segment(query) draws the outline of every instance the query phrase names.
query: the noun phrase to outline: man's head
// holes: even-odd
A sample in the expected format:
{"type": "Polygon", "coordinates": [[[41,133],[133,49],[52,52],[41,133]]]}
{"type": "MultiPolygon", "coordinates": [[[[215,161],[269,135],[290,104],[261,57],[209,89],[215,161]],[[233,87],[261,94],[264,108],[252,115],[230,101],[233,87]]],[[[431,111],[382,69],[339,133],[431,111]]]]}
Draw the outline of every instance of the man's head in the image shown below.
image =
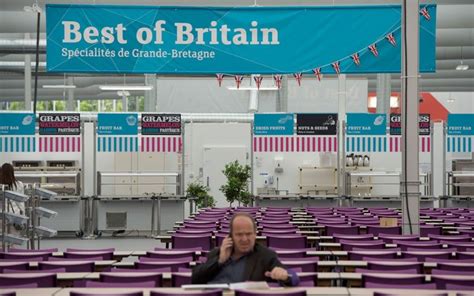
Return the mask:
{"type": "Polygon", "coordinates": [[[249,214],[245,213],[236,213],[232,218],[230,224],[231,231],[231,235],[233,242],[235,252],[244,254],[252,251],[255,245],[256,237],[256,225],[254,219],[249,214]]]}

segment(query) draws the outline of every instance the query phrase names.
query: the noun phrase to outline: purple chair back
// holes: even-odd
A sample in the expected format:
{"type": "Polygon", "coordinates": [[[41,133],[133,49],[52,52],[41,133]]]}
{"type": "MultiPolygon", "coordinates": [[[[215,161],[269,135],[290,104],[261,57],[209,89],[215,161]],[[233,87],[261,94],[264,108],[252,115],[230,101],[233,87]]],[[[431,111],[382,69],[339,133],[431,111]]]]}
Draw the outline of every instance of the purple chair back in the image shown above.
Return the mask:
{"type": "Polygon", "coordinates": [[[191,284],[191,273],[173,273],[171,278],[172,286],[173,287],[180,287],[183,285],[191,284]]]}
{"type": "Polygon", "coordinates": [[[0,274],[0,286],[9,286],[29,284],[33,283],[38,285],[39,288],[46,287],[56,287],[57,278],[56,274],[46,274],[0,274]]]}
{"type": "Polygon", "coordinates": [[[352,241],[340,240],[341,245],[343,250],[347,250],[349,251],[355,249],[353,248],[373,249],[384,249],[386,244],[382,241],[377,240],[367,241],[352,241]]]}
{"type": "Polygon", "coordinates": [[[430,234],[440,235],[442,230],[442,228],[438,226],[427,226],[421,225],[420,228],[420,236],[425,237],[429,235],[430,234]]]}
{"type": "Polygon", "coordinates": [[[350,261],[351,260],[362,260],[363,257],[377,258],[382,259],[392,259],[396,257],[397,255],[397,251],[395,251],[387,249],[388,250],[367,251],[349,251],[348,253],[350,261]]]}
{"type": "Polygon", "coordinates": [[[368,269],[372,270],[376,270],[378,271],[383,270],[392,271],[404,269],[414,269],[417,273],[421,273],[423,270],[423,263],[415,262],[399,262],[393,261],[395,262],[368,262],[368,269]]]}
{"type": "Polygon", "coordinates": [[[0,273],[3,273],[3,270],[6,269],[25,270],[27,270],[29,267],[29,263],[27,262],[21,262],[17,263],[13,262],[7,262],[3,263],[0,263],[0,273]]]}
{"type": "Polygon", "coordinates": [[[474,248],[474,242],[457,242],[445,241],[441,241],[441,243],[446,244],[447,244],[449,248],[456,248],[457,251],[463,252],[467,250],[469,248],[474,248]]]}
{"type": "Polygon", "coordinates": [[[59,268],[64,268],[66,273],[67,272],[93,272],[95,268],[95,266],[94,262],[74,262],[68,261],[62,262],[56,261],[58,262],[39,262],[37,267],[41,270],[49,270],[59,268]]]}
{"type": "Polygon", "coordinates": [[[457,278],[456,276],[450,275],[432,275],[431,279],[435,284],[436,282],[437,289],[446,289],[446,285],[449,284],[462,285],[471,287],[471,290],[474,290],[474,281],[471,280],[473,279],[467,279],[457,278]]]}
{"type": "Polygon", "coordinates": [[[283,235],[275,236],[271,235],[273,236],[267,236],[266,238],[268,247],[273,248],[285,248],[290,249],[305,248],[307,244],[307,239],[305,236],[297,235],[283,235]]]}
{"type": "Polygon", "coordinates": [[[21,273],[46,273],[44,272],[53,273],[62,273],[66,272],[66,269],[64,268],[55,268],[47,271],[41,270],[26,270],[8,269],[4,269],[4,273],[6,274],[21,273]]]}
{"type": "Polygon", "coordinates": [[[408,250],[406,249],[410,247],[414,248],[433,249],[441,249],[443,245],[435,241],[411,241],[395,240],[394,243],[403,250],[408,250]]]}
{"type": "Polygon", "coordinates": [[[474,263],[467,263],[460,261],[462,262],[455,262],[451,263],[445,262],[441,262],[437,263],[437,268],[443,270],[462,271],[474,271],[474,263]]]}
{"type": "Polygon", "coordinates": [[[389,283],[394,286],[411,285],[416,285],[424,283],[425,275],[409,275],[395,274],[391,275],[391,274],[386,275],[380,274],[363,274],[362,278],[363,286],[366,287],[371,287],[370,284],[385,284],[389,283]]]}
{"type": "Polygon", "coordinates": [[[152,273],[136,274],[130,273],[132,274],[114,273],[100,273],[100,281],[110,283],[125,283],[148,282],[155,282],[154,287],[161,287],[163,280],[161,273],[152,273]]]}
{"type": "Polygon", "coordinates": [[[106,294],[102,292],[101,293],[97,293],[85,291],[71,291],[70,294],[70,296],[143,296],[143,292],[141,291],[125,292],[123,293],[117,292],[106,294]]]}
{"type": "Polygon", "coordinates": [[[172,236],[172,243],[173,249],[189,248],[194,247],[200,247],[204,250],[210,250],[212,247],[212,239],[211,235],[206,236],[198,235],[186,235],[176,234],[172,236]]]}
{"type": "Polygon", "coordinates": [[[141,273],[145,272],[160,273],[164,273],[166,272],[171,273],[172,271],[170,267],[157,268],[153,269],[149,269],[143,270],[144,269],[125,268],[120,268],[114,267],[107,271],[108,272],[127,273],[141,273]]]}
{"type": "Polygon", "coordinates": [[[58,252],[58,248],[54,248],[42,249],[33,250],[17,248],[10,248],[9,247],[8,252],[23,253],[51,253],[58,252]]]}
{"type": "Polygon", "coordinates": [[[115,250],[115,248],[111,248],[95,249],[84,249],[72,248],[68,248],[67,247],[66,252],[114,252],[115,250]]]}
{"type": "Polygon", "coordinates": [[[393,235],[397,235],[401,234],[401,227],[399,226],[390,227],[372,226],[368,226],[367,229],[367,233],[372,234],[376,235],[374,236],[379,236],[381,233],[386,234],[393,235]]]}
{"type": "Polygon", "coordinates": [[[284,258],[301,258],[306,257],[306,251],[304,250],[277,250],[276,252],[279,258],[283,259],[284,258]]]}
{"type": "Polygon", "coordinates": [[[374,236],[373,234],[368,234],[350,235],[338,234],[334,234],[333,236],[336,242],[340,242],[340,240],[353,241],[365,240],[365,241],[369,240],[373,240],[374,236]]]}
{"type": "Polygon", "coordinates": [[[356,268],[355,271],[356,273],[369,274],[418,274],[417,270],[414,268],[403,269],[385,270],[363,269],[365,268],[356,268]]]}
{"type": "MultiPolygon", "coordinates": [[[[186,290],[186,295],[207,296],[222,296],[223,294],[221,290],[196,291],[188,290],[187,292],[186,290]]],[[[177,291],[173,292],[169,291],[150,291],[150,296],[183,296],[182,291],[177,291]]]]}
{"type": "Polygon", "coordinates": [[[82,251],[78,252],[65,252],[63,253],[65,258],[77,258],[87,260],[91,258],[92,257],[101,257],[103,261],[104,260],[112,260],[113,258],[113,251],[82,251]]]}
{"type": "Polygon", "coordinates": [[[86,281],[84,285],[85,285],[86,288],[152,288],[156,287],[154,281],[150,281],[128,282],[106,282],[90,281],[86,281]]]}
{"type": "Polygon", "coordinates": [[[326,226],[326,234],[329,236],[334,236],[334,234],[352,235],[356,235],[359,234],[359,227],[357,226],[349,226],[351,225],[343,226],[330,225],[326,226]]]}
{"type": "Polygon", "coordinates": [[[60,261],[64,262],[67,261],[79,261],[83,262],[88,261],[102,261],[104,260],[102,256],[92,256],[88,257],[88,256],[83,257],[85,258],[75,258],[57,257],[49,257],[47,261],[49,262],[60,261]]]}
{"type": "MultiPolygon", "coordinates": [[[[447,290],[462,290],[471,291],[473,290],[473,286],[468,285],[454,284],[448,283],[445,285],[447,290]]],[[[470,293],[468,294],[460,293],[455,294],[458,296],[471,296],[474,294],[470,293]]]]}
{"type": "Polygon", "coordinates": [[[467,250],[469,251],[465,252],[457,252],[457,258],[460,259],[474,259],[474,253],[468,249],[467,250]]]}
{"type": "MultiPolygon", "coordinates": [[[[0,287],[0,288],[4,290],[7,289],[31,289],[36,288],[39,286],[35,283],[31,283],[27,284],[11,286],[4,286],[0,287]]],[[[0,291],[0,296],[14,295],[15,296],[17,294],[14,292],[9,292],[1,293],[0,291]],[[12,293],[14,294],[11,294],[12,293]]]]}
{"type": "Polygon", "coordinates": [[[277,294],[270,291],[265,292],[263,291],[260,292],[247,290],[235,290],[234,295],[237,296],[262,296],[266,295],[271,296],[279,295],[286,296],[306,296],[307,294],[306,290],[295,291],[281,292],[277,294]]]}
{"type": "Polygon", "coordinates": [[[37,260],[40,261],[47,260],[50,255],[52,255],[52,252],[31,252],[33,253],[28,252],[24,252],[14,253],[11,252],[7,253],[3,253],[2,257],[5,259],[11,259],[20,260],[31,261],[31,259],[35,259],[35,262],[37,258],[42,258],[42,260],[37,260]]]}
{"type": "Polygon", "coordinates": [[[151,258],[170,259],[175,259],[190,258],[188,257],[194,258],[196,257],[194,251],[189,251],[183,250],[185,251],[175,250],[171,250],[167,251],[147,251],[146,256],[151,258]]]}
{"type": "Polygon", "coordinates": [[[164,263],[171,262],[169,263],[184,262],[191,262],[193,261],[193,257],[189,257],[171,258],[160,258],[144,257],[140,257],[139,260],[141,262],[157,262],[164,263]]]}
{"type": "Polygon", "coordinates": [[[455,275],[470,276],[474,276],[474,271],[470,271],[452,270],[446,270],[436,269],[432,269],[431,272],[432,275],[455,275]]]}
{"type": "Polygon", "coordinates": [[[440,252],[412,251],[406,251],[402,253],[402,257],[407,258],[417,258],[417,260],[421,262],[426,260],[426,258],[447,259],[451,258],[451,252],[446,252],[442,250],[438,251],[440,252]]]}
{"type": "Polygon", "coordinates": [[[189,267],[189,262],[178,262],[180,261],[175,262],[171,262],[167,261],[168,262],[135,262],[135,267],[138,269],[146,270],[147,269],[153,269],[166,267],[170,267],[172,271],[173,272],[177,272],[179,267],[185,268],[189,267]]]}

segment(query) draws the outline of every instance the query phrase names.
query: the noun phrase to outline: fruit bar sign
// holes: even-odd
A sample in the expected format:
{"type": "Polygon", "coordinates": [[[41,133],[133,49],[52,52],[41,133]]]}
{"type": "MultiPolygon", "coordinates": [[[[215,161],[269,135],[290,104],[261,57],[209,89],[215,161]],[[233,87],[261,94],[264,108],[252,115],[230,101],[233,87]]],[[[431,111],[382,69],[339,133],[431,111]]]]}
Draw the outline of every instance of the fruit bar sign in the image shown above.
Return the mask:
{"type": "MultiPolygon", "coordinates": [[[[431,125],[430,114],[419,114],[419,135],[430,135],[430,127],[431,125]]],[[[394,113],[390,114],[390,135],[401,135],[401,116],[402,115],[394,113]]]]}
{"type": "Polygon", "coordinates": [[[80,135],[80,113],[71,114],[73,113],[62,113],[56,114],[48,113],[44,113],[39,115],[39,135],[80,135]]]}
{"type": "Polygon", "coordinates": [[[181,114],[143,114],[141,121],[141,131],[142,135],[181,135],[181,114]]]}
{"type": "Polygon", "coordinates": [[[337,126],[338,114],[334,113],[329,114],[297,114],[297,135],[337,135],[337,126]]]}

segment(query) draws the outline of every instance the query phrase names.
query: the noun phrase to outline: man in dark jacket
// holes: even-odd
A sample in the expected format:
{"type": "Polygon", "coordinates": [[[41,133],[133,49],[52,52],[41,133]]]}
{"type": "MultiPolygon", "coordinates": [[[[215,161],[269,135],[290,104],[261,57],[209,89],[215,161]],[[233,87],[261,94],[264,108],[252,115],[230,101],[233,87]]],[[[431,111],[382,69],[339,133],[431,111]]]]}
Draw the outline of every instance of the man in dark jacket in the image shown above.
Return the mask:
{"type": "Polygon", "coordinates": [[[299,280],[295,272],[285,269],[283,265],[278,259],[276,253],[264,246],[256,244],[256,225],[254,219],[249,215],[245,213],[237,213],[232,218],[230,224],[231,232],[229,236],[224,239],[220,247],[212,250],[209,254],[206,262],[195,267],[192,273],[192,284],[231,283],[249,281],[262,281],[271,280],[278,281],[283,285],[290,286],[294,286],[298,284],[299,280]]]}

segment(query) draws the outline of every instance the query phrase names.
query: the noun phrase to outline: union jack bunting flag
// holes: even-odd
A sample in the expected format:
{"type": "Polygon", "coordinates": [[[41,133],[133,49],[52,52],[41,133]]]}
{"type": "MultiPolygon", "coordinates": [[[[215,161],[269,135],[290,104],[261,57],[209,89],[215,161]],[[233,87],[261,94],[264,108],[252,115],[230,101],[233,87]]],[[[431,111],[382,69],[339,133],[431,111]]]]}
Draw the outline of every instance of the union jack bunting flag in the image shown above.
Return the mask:
{"type": "Polygon", "coordinates": [[[216,76],[218,83],[218,84],[220,88],[224,77],[224,74],[216,74],[216,76]]]}
{"type": "Polygon", "coordinates": [[[141,147],[140,152],[175,152],[180,153],[182,150],[182,136],[142,136],[140,142],[141,140],[141,147]]]}
{"type": "Polygon", "coordinates": [[[260,88],[263,78],[262,76],[256,76],[255,75],[254,80],[257,86],[257,89],[261,89],[260,88]]]}
{"type": "Polygon", "coordinates": [[[376,45],[377,44],[373,44],[368,47],[369,49],[376,58],[378,55],[378,51],[376,45]]]}
{"type": "Polygon", "coordinates": [[[321,68],[316,68],[312,70],[315,76],[317,77],[318,81],[321,81],[322,74],[321,73],[321,68]]]}
{"type": "Polygon", "coordinates": [[[294,73],[293,75],[295,78],[299,86],[301,86],[301,81],[303,74],[301,73],[294,73]]]}
{"type": "Polygon", "coordinates": [[[425,7],[420,10],[420,14],[427,20],[429,21],[431,18],[431,17],[426,7],[425,7]]]}
{"type": "Polygon", "coordinates": [[[357,53],[355,53],[351,56],[355,64],[358,66],[360,65],[360,61],[359,54],[357,53]]]}
{"type": "Polygon", "coordinates": [[[394,36],[393,37],[393,33],[389,33],[386,37],[387,40],[394,46],[396,46],[396,40],[394,36]]]}
{"type": "Polygon", "coordinates": [[[333,64],[332,62],[332,66],[334,70],[337,74],[340,74],[340,63],[338,62],[334,62],[333,64]]]}
{"type": "Polygon", "coordinates": [[[256,152],[337,152],[337,136],[253,136],[253,151],[256,152]]]}
{"type": "Polygon", "coordinates": [[[273,78],[275,82],[275,84],[279,89],[281,88],[282,76],[283,75],[274,75],[273,78]]]}
{"type": "Polygon", "coordinates": [[[81,136],[39,136],[38,141],[39,152],[81,152],[81,136]]]}
{"type": "Polygon", "coordinates": [[[239,75],[238,75],[234,77],[236,84],[238,90],[243,79],[243,76],[239,75]]]}

